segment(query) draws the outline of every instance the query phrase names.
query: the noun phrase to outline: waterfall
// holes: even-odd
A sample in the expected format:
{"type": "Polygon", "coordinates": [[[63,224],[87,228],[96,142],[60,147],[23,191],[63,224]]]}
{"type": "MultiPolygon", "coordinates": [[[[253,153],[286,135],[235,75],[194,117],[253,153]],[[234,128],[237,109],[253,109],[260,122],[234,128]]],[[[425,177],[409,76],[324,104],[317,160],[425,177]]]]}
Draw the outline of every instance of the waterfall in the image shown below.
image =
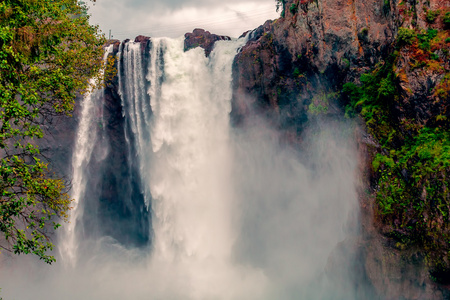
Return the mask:
{"type": "Polygon", "coordinates": [[[155,240],[155,254],[170,258],[189,259],[229,255],[232,239],[230,229],[230,215],[231,191],[229,170],[230,162],[228,116],[230,112],[231,86],[231,62],[242,41],[231,42],[218,46],[209,59],[205,57],[200,49],[183,53],[183,39],[173,41],[159,40],[154,42],[157,50],[160,44],[166,44],[167,49],[164,61],[166,78],[161,88],[161,97],[152,97],[152,107],[154,107],[154,117],[152,129],[152,145],[155,158],[149,169],[152,176],[148,183],[153,194],[153,200],[155,240]]]}
{"type": "Polygon", "coordinates": [[[121,44],[118,56],[118,90],[120,97],[122,138],[107,149],[110,156],[95,164],[92,158],[98,135],[93,126],[104,105],[101,101],[102,92],[87,95],[83,103],[73,162],[73,196],[76,200],[66,232],[59,247],[64,261],[69,261],[70,268],[55,268],[46,270],[44,283],[20,288],[20,281],[12,281],[16,298],[25,299],[31,294],[42,299],[60,299],[63,292],[65,299],[241,299],[359,299],[342,284],[351,274],[342,261],[352,260],[352,254],[340,251],[342,242],[352,234],[351,214],[356,210],[356,179],[355,144],[352,139],[352,126],[341,122],[319,122],[319,126],[304,131],[302,151],[282,142],[281,135],[262,119],[252,120],[246,128],[230,128],[232,88],[232,62],[237,52],[247,39],[216,42],[214,50],[208,58],[200,47],[183,52],[183,39],[151,39],[145,50],[140,43],[129,41],[121,44]],[[147,235],[138,246],[126,244],[131,235],[147,235]],[[106,174],[113,164],[124,164],[113,177],[106,174]],[[123,230],[122,220],[138,220],[123,230]],[[134,228],[148,221],[149,231],[134,228]],[[102,192],[95,193],[95,185],[102,185],[102,192]],[[46,290],[41,284],[53,287],[46,290]],[[127,158],[118,162],[117,157],[127,158]],[[84,227],[86,232],[77,232],[84,227]]]}
{"type": "Polygon", "coordinates": [[[128,42],[121,49],[118,69],[124,71],[119,73],[119,92],[121,96],[124,116],[127,120],[126,124],[127,128],[126,132],[133,138],[127,137],[129,153],[129,157],[136,157],[136,162],[139,167],[139,171],[141,179],[141,186],[144,190],[145,201],[148,209],[150,194],[146,182],[148,177],[146,170],[149,164],[151,151],[150,137],[149,134],[151,110],[150,104],[148,98],[148,93],[145,89],[145,72],[142,59],[141,47],[140,43],[128,42]],[[134,141],[134,145],[131,145],[132,141],[134,141]],[[136,149],[134,153],[132,149],[136,149]]]}
{"type": "MultiPolygon", "coordinates": [[[[91,158],[98,136],[97,126],[98,118],[103,115],[102,111],[103,88],[90,90],[86,94],[81,105],[81,114],[78,131],[76,137],[75,147],[72,160],[72,187],[70,197],[75,200],[72,202],[71,211],[69,222],[64,228],[64,236],[63,241],[60,247],[60,252],[64,262],[73,266],[76,262],[77,246],[78,242],[76,238],[75,228],[82,212],[79,207],[83,198],[85,197],[86,181],[86,175],[84,172],[91,158]]],[[[103,60],[105,64],[108,56],[113,51],[113,46],[111,45],[105,49],[103,60]]],[[[95,80],[90,80],[90,87],[95,86],[95,80]]]]}

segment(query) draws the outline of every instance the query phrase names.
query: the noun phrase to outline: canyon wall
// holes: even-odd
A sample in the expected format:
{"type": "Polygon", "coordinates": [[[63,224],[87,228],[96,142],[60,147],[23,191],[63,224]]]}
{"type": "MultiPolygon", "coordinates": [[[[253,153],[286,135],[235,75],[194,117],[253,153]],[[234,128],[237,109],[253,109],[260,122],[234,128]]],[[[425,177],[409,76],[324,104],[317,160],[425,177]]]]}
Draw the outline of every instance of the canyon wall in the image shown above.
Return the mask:
{"type": "MultiPolygon", "coordinates": [[[[379,1],[288,0],[279,2],[282,10],[280,19],[267,22],[252,33],[248,42],[236,57],[233,66],[234,90],[231,117],[234,126],[244,126],[256,116],[267,118],[276,127],[286,132],[287,141],[301,144],[302,131],[308,122],[319,118],[328,119],[358,116],[354,120],[359,123],[362,130],[355,133],[359,142],[361,179],[360,200],[362,233],[358,239],[349,242],[358,248],[363,264],[359,272],[366,276],[380,299],[445,299],[449,297],[448,240],[449,187],[448,161],[426,176],[440,178],[439,200],[426,198],[425,181],[418,180],[411,197],[413,202],[431,203],[429,208],[422,208],[419,214],[412,203],[406,207],[405,212],[389,211],[377,197],[383,196],[380,185],[393,186],[397,180],[386,182],[381,178],[388,169],[382,162],[381,170],[373,166],[378,156],[389,157],[389,152],[401,150],[426,129],[431,128],[436,132],[448,132],[449,102],[449,34],[450,2],[441,0],[379,1]],[[361,99],[372,99],[370,93],[378,94],[367,108],[361,99]],[[438,213],[434,201],[440,201],[442,210],[438,213]]],[[[412,171],[406,166],[398,171],[401,181],[410,182],[412,171]]],[[[392,160],[397,163],[402,159],[400,154],[392,160]]],[[[448,138],[439,141],[448,146],[448,138]]],[[[438,152],[445,157],[449,150],[438,152]]]]}

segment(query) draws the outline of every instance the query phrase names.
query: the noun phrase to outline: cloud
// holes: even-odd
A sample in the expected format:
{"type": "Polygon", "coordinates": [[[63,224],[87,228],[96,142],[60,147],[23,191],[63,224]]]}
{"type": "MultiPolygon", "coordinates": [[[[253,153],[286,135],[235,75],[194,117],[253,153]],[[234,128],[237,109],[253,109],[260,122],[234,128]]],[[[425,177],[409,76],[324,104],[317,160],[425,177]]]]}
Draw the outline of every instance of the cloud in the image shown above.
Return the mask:
{"type": "Polygon", "coordinates": [[[133,38],[140,34],[155,37],[165,36],[170,37],[177,37],[196,28],[203,28],[217,34],[226,35],[237,37],[245,31],[253,29],[261,25],[268,19],[274,19],[279,16],[273,0],[262,0],[258,2],[231,0],[226,2],[218,0],[181,0],[155,1],[133,0],[129,1],[113,0],[99,0],[90,8],[91,18],[91,23],[99,25],[100,29],[108,36],[110,29],[114,39],[133,38]]]}

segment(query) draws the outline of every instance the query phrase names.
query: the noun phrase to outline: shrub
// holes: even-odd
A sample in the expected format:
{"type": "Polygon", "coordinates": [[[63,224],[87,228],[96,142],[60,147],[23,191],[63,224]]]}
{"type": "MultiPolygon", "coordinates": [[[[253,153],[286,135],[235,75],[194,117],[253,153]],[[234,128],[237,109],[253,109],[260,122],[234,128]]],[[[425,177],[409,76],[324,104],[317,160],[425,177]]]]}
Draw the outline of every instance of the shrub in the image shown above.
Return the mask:
{"type": "Polygon", "coordinates": [[[434,11],[432,10],[428,10],[426,14],[426,19],[428,23],[433,23],[436,19],[439,16],[440,12],[439,10],[434,11]]]}
{"type": "Polygon", "coordinates": [[[413,40],[416,36],[416,34],[414,30],[406,28],[401,27],[398,32],[397,39],[397,43],[401,45],[410,44],[408,45],[412,44],[413,40]]]}
{"type": "Polygon", "coordinates": [[[290,7],[289,9],[292,14],[296,14],[298,11],[298,5],[294,3],[290,6],[290,7]]]}
{"type": "Polygon", "coordinates": [[[427,33],[418,34],[417,37],[419,40],[419,48],[423,50],[428,51],[432,48],[431,47],[430,41],[434,39],[437,35],[438,31],[434,29],[429,29],[425,32],[427,33]]]}
{"type": "Polygon", "coordinates": [[[450,28],[450,12],[446,12],[443,18],[443,22],[445,26],[445,27],[450,28]]]}

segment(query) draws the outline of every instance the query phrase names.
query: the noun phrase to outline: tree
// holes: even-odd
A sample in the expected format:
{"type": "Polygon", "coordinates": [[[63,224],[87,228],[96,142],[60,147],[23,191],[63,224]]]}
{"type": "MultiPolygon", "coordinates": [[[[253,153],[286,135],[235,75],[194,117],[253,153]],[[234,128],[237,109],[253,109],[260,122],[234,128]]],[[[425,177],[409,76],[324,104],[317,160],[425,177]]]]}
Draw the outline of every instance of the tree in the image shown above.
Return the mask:
{"type": "Polygon", "coordinates": [[[67,214],[71,201],[63,180],[49,172],[47,163],[40,154],[35,140],[44,136],[41,126],[57,115],[68,114],[72,111],[76,94],[89,88],[89,79],[96,76],[102,67],[102,46],[105,42],[104,37],[99,35],[98,27],[89,25],[85,6],[79,4],[77,0],[2,0],[0,4],[0,191],[0,249],[19,254],[34,254],[48,263],[55,261],[54,257],[46,253],[53,248],[48,232],[59,227],[58,220],[67,218],[67,214]]]}

